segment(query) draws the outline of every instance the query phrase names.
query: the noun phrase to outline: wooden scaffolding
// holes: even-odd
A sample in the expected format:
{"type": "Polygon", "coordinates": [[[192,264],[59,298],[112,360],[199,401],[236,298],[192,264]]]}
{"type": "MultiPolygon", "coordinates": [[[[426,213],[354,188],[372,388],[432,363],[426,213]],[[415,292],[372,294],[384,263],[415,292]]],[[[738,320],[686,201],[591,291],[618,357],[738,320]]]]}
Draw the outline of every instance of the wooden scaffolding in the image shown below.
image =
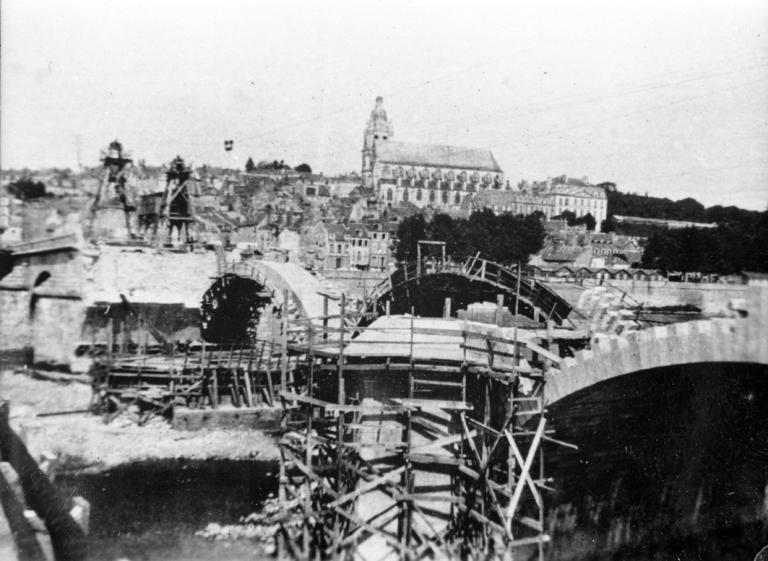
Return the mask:
{"type": "Polygon", "coordinates": [[[308,319],[302,325],[284,326],[281,334],[294,355],[303,357],[293,372],[287,367],[288,352],[284,353],[280,397],[283,404],[279,499],[285,510],[278,548],[280,559],[409,559],[436,558],[487,559],[544,559],[546,541],[543,490],[550,488],[544,473],[543,441],[555,442],[546,426],[545,375],[560,359],[547,350],[547,342],[506,336],[502,329],[485,328],[457,320],[424,320],[411,315],[362,327],[349,323],[343,296],[340,316],[308,319]]]}

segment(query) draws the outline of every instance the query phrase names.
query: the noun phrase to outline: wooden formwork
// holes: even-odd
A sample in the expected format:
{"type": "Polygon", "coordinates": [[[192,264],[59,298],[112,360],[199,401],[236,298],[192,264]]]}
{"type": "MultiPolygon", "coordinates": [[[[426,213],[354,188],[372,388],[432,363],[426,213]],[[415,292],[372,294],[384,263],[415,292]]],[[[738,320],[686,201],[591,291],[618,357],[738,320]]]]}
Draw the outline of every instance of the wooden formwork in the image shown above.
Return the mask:
{"type": "MultiPolygon", "coordinates": [[[[453,329],[417,326],[413,315],[405,320],[410,325],[378,332],[375,323],[365,328],[347,324],[343,298],[339,328],[330,328],[327,321],[307,321],[303,326],[285,327],[284,334],[305,330],[300,342],[293,345],[307,360],[297,368],[295,379],[303,382],[279,394],[283,405],[280,476],[280,498],[286,509],[279,550],[281,558],[312,559],[543,559],[546,541],[542,490],[547,488],[542,441],[553,440],[547,428],[544,396],[545,370],[554,366],[545,345],[532,343],[539,362],[519,364],[526,343],[466,329],[466,324],[455,320],[453,329]],[[392,330],[401,329],[399,352],[377,357],[376,344],[392,345],[392,330]],[[433,357],[418,351],[425,336],[435,338],[428,344],[433,357]],[[433,352],[440,343],[446,346],[446,352],[433,352]]],[[[288,369],[284,366],[283,387],[287,387],[288,369]]]]}

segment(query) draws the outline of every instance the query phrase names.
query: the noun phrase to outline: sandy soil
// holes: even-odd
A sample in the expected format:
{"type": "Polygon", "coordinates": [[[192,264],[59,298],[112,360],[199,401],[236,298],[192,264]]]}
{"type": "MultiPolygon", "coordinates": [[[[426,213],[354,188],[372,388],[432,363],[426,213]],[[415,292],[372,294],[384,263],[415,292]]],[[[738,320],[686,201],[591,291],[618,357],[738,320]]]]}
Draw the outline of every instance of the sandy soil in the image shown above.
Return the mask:
{"type": "Polygon", "coordinates": [[[164,420],[157,418],[142,426],[138,426],[130,415],[122,415],[107,425],[100,417],[87,413],[39,417],[38,413],[69,411],[88,408],[92,393],[89,385],[77,382],[67,384],[33,379],[25,373],[0,372],[0,399],[11,401],[11,424],[26,441],[30,451],[36,458],[45,452],[57,455],[60,469],[83,469],[89,471],[102,471],[125,463],[163,459],[248,459],[271,460],[278,458],[277,441],[269,435],[254,430],[203,430],[195,432],[175,431],[164,420]]]}

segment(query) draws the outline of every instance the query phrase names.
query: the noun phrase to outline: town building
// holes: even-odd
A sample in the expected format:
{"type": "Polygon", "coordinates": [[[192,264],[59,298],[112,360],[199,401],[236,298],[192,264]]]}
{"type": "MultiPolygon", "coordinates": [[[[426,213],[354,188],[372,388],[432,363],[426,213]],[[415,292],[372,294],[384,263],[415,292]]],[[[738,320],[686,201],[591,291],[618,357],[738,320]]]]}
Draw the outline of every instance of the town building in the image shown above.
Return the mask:
{"type": "Polygon", "coordinates": [[[553,216],[559,216],[568,211],[572,212],[578,218],[591,214],[599,227],[607,217],[607,200],[605,189],[582,180],[563,179],[565,180],[552,184],[545,196],[549,197],[552,201],[553,211],[553,216]]]}
{"type": "Polygon", "coordinates": [[[594,218],[598,229],[607,216],[607,199],[604,187],[590,184],[586,179],[578,179],[561,176],[556,178],[534,183],[521,182],[517,189],[501,190],[487,190],[478,192],[469,198],[465,208],[470,212],[487,208],[497,213],[506,213],[528,215],[540,211],[547,220],[561,215],[566,212],[572,212],[578,219],[589,214],[594,218]]]}
{"type": "Polygon", "coordinates": [[[324,270],[342,270],[351,269],[384,271],[388,269],[392,258],[392,246],[398,224],[384,220],[343,224],[319,222],[309,229],[304,241],[308,252],[314,256],[315,267],[324,270]]]}
{"type": "Polygon", "coordinates": [[[378,97],[365,130],[362,154],[362,170],[363,186],[374,190],[381,204],[389,207],[409,202],[419,208],[458,209],[466,198],[475,193],[488,189],[502,189],[505,184],[504,173],[490,150],[442,145],[409,143],[393,140],[394,130],[383,106],[382,98],[378,97]]]}
{"type": "Polygon", "coordinates": [[[528,215],[538,212],[542,213],[547,220],[556,215],[553,198],[536,194],[530,194],[524,191],[512,189],[510,190],[486,190],[478,193],[473,197],[467,199],[469,212],[479,211],[487,208],[492,210],[495,214],[508,213],[519,215],[528,215]]]}

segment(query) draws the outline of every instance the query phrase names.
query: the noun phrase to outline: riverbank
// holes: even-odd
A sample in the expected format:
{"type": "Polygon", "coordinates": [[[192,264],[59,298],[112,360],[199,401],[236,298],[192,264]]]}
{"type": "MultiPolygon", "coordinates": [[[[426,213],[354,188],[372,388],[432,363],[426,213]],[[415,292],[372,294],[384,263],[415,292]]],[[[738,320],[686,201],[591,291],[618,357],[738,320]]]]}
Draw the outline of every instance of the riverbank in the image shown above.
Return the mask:
{"type": "Polygon", "coordinates": [[[279,453],[276,439],[262,431],[231,429],[204,429],[197,431],[178,431],[171,428],[167,421],[157,417],[141,427],[131,415],[122,415],[106,425],[101,417],[88,413],[79,413],[40,417],[40,413],[58,413],[87,409],[92,395],[91,386],[78,380],[68,383],[34,379],[26,373],[6,371],[0,374],[0,398],[11,402],[10,422],[19,435],[26,440],[28,448],[34,457],[55,457],[58,471],[96,473],[109,470],[125,464],[164,460],[247,460],[276,461],[279,453]]]}

